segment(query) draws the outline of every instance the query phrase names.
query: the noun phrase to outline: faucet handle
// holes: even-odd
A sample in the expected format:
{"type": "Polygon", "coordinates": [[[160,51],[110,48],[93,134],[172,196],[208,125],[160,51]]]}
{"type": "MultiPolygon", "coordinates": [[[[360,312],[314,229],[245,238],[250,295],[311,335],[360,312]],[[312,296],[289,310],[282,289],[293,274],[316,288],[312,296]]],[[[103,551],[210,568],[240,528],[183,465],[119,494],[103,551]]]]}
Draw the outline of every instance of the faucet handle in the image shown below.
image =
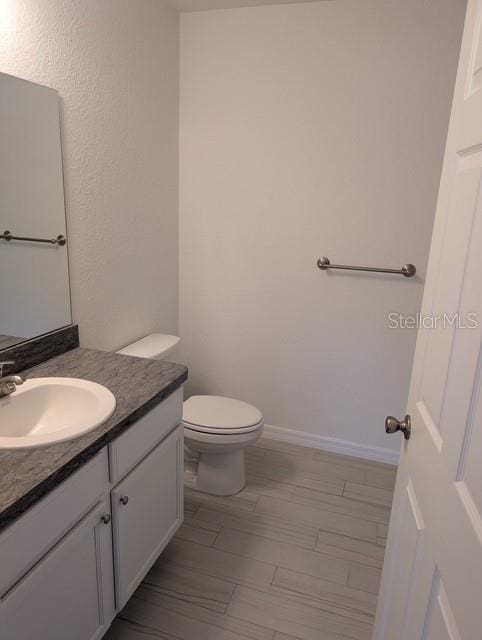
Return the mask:
{"type": "Polygon", "coordinates": [[[0,378],[4,377],[3,376],[3,370],[5,366],[12,365],[16,362],[12,360],[6,360],[4,361],[0,361],[0,378]]]}

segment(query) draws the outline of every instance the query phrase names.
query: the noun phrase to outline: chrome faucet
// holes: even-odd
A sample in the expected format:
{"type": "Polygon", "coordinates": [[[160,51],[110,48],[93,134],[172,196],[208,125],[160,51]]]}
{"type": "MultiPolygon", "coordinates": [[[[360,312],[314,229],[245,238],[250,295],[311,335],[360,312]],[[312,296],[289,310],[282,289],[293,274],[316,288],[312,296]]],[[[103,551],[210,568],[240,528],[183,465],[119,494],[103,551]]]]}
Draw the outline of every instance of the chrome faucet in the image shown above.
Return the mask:
{"type": "Polygon", "coordinates": [[[23,384],[24,380],[20,375],[11,375],[3,376],[3,369],[5,366],[14,364],[14,361],[0,361],[0,399],[11,394],[16,390],[17,386],[23,384]]]}

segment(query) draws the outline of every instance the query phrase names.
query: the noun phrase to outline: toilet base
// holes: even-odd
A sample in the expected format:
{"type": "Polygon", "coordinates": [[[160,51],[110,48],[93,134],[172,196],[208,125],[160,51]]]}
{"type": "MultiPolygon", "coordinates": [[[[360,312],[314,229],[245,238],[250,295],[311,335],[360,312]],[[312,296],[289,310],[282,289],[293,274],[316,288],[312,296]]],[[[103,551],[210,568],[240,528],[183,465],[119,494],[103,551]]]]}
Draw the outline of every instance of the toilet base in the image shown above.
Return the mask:
{"type": "Polygon", "coordinates": [[[243,449],[231,452],[225,452],[221,455],[217,453],[199,452],[196,485],[196,489],[200,491],[219,496],[226,496],[233,495],[239,492],[244,488],[246,483],[244,459],[244,452],[243,449]]]}
{"type": "Polygon", "coordinates": [[[245,475],[244,448],[253,445],[261,437],[263,424],[261,423],[252,427],[244,429],[235,433],[214,433],[197,431],[184,424],[184,440],[188,450],[196,456],[198,461],[197,474],[195,481],[195,490],[219,496],[227,496],[236,494],[244,488],[246,483],[245,475]]]}

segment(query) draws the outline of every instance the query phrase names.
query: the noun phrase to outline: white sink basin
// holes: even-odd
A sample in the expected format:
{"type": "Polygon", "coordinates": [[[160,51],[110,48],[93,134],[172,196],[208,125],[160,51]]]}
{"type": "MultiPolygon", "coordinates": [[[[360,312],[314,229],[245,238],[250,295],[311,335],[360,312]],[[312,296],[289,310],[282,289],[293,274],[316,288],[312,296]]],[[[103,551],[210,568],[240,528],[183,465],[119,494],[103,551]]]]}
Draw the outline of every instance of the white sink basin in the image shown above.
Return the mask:
{"type": "Polygon", "coordinates": [[[0,450],[25,449],[41,447],[77,438],[93,430],[104,422],[113,414],[116,404],[115,396],[106,388],[99,384],[81,379],[52,377],[27,379],[13,394],[0,399],[0,450]]]}

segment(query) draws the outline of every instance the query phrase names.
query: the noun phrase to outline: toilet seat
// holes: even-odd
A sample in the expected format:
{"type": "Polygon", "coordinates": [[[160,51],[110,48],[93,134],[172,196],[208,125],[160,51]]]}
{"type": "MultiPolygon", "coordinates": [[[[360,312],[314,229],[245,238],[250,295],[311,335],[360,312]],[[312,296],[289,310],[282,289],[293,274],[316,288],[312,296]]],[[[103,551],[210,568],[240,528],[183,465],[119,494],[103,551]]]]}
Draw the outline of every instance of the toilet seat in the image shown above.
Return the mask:
{"type": "Polygon", "coordinates": [[[234,446],[253,443],[259,438],[262,431],[262,425],[254,430],[235,433],[224,434],[219,432],[214,433],[210,432],[204,432],[191,429],[188,425],[184,424],[184,432],[185,440],[189,445],[189,441],[200,443],[209,444],[215,448],[219,446],[226,445],[234,446]]]}
{"type": "Polygon", "coordinates": [[[264,423],[262,421],[255,425],[248,427],[244,427],[236,429],[231,428],[227,429],[222,429],[218,428],[214,429],[207,427],[198,425],[194,425],[187,422],[183,420],[184,427],[189,430],[194,432],[201,433],[209,434],[214,436],[218,435],[225,435],[229,436],[240,435],[251,432],[256,431],[262,427],[264,423]]]}
{"type": "Polygon", "coordinates": [[[263,416],[257,408],[244,402],[235,399],[217,396],[193,396],[184,402],[183,415],[183,421],[185,428],[195,432],[215,435],[240,435],[259,430],[263,425],[263,416]]]}

